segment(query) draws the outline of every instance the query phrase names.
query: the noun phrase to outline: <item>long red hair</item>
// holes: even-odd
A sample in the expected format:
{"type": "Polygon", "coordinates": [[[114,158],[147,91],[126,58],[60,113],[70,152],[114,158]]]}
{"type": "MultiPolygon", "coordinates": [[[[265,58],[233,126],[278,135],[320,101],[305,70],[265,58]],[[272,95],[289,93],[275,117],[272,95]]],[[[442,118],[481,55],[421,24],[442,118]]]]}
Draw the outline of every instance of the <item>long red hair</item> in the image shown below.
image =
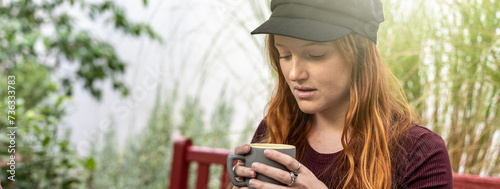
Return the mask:
{"type": "MultiPolygon", "coordinates": [[[[335,41],[335,43],[346,62],[352,64],[350,92],[350,105],[345,117],[345,121],[341,141],[344,149],[331,165],[332,167],[336,162],[344,162],[341,167],[337,169],[337,174],[331,176],[332,180],[336,179],[341,183],[336,187],[349,188],[390,188],[393,184],[393,169],[391,165],[392,158],[396,157],[393,153],[399,153],[402,149],[399,138],[412,126],[412,118],[410,109],[400,88],[397,80],[382,62],[375,43],[355,33],[351,33],[335,41]]],[[[302,113],[287,84],[279,64],[279,54],[274,44],[274,35],[267,35],[267,47],[271,64],[278,76],[276,88],[269,104],[266,120],[268,131],[262,142],[290,144],[297,147],[297,159],[302,159],[307,138],[313,122],[313,115],[302,113]]]]}

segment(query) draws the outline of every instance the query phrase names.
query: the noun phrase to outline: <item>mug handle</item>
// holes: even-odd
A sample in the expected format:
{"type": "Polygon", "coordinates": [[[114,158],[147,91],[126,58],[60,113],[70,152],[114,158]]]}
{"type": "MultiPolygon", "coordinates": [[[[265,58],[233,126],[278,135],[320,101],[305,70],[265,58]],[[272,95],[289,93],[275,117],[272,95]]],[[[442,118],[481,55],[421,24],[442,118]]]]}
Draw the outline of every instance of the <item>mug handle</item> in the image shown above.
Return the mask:
{"type": "Polygon", "coordinates": [[[235,172],[234,174],[232,167],[233,169],[233,161],[236,160],[245,160],[245,156],[233,154],[229,154],[227,157],[227,171],[230,179],[233,185],[236,186],[241,187],[246,186],[246,185],[245,181],[236,181],[235,176],[236,178],[235,172]]]}

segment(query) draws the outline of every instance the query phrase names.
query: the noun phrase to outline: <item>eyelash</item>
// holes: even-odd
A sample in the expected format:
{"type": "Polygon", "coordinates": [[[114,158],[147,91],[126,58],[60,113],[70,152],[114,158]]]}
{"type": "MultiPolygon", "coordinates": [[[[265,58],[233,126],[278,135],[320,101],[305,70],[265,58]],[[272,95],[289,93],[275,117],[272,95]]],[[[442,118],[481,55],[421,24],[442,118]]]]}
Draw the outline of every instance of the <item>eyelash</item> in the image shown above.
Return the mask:
{"type": "Polygon", "coordinates": [[[288,56],[280,56],[279,59],[290,59],[291,57],[291,55],[286,55],[288,56]]]}
{"type": "MultiPolygon", "coordinates": [[[[316,55],[309,55],[310,58],[314,60],[321,60],[323,57],[324,59],[324,57],[326,53],[325,54],[314,56],[316,55]]],[[[287,55],[285,56],[280,56],[279,59],[283,59],[288,60],[293,56],[291,55],[287,55]]]]}
{"type": "Polygon", "coordinates": [[[324,54],[316,56],[312,55],[309,55],[312,59],[319,60],[321,59],[326,55],[324,54]]]}

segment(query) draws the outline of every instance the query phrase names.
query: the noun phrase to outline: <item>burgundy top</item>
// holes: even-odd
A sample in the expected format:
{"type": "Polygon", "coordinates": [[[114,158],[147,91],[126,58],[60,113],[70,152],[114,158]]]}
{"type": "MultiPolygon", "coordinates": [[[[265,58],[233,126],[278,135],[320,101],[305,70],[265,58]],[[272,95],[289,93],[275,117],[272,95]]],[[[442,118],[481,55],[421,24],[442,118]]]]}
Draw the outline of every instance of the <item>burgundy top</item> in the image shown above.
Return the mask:
{"type": "MultiPolygon", "coordinates": [[[[407,140],[403,142],[406,152],[406,158],[408,163],[398,163],[398,165],[393,164],[393,170],[400,170],[394,176],[393,181],[397,188],[409,188],[413,189],[422,188],[453,188],[452,173],[451,166],[445,143],[439,135],[418,124],[409,130],[407,140]]],[[[313,172],[318,179],[327,184],[337,166],[333,166],[332,170],[326,170],[326,174],[322,174],[328,166],[342,151],[331,154],[322,154],[315,151],[306,141],[304,158],[300,161],[303,165],[313,172]]],[[[266,121],[262,121],[258,127],[253,137],[252,143],[258,142],[267,131],[266,121]]],[[[329,188],[334,188],[338,185],[339,181],[332,182],[329,188]]]]}

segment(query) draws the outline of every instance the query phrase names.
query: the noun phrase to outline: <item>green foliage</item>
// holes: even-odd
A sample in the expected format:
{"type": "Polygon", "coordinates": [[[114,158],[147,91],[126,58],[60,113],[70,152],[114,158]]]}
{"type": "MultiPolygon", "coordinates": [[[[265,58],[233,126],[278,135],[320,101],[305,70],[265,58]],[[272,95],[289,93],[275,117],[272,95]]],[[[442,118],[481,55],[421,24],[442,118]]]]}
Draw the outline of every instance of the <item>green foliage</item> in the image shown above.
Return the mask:
{"type": "Polygon", "coordinates": [[[64,0],[35,2],[31,0],[18,0],[3,3],[0,9],[0,59],[2,72],[10,72],[18,64],[25,61],[38,63],[44,65],[50,70],[55,71],[61,66],[61,62],[78,63],[78,69],[74,75],[63,76],[58,82],[66,93],[71,96],[72,84],[79,80],[83,81],[86,89],[99,100],[101,96],[101,88],[95,83],[110,79],[114,88],[126,96],[129,90],[120,79],[120,75],[124,73],[125,63],[119,59],[111,45],[90,35],[88,31],[82,30],[75,30],[76,20],[69,12],[69,8],[77,8],[92,19],[101,18],[113,25],[115,29],[134,36],[146,35],[153,39],[161,41],[161,39],[147,24],[129,22],[123,9],[110,0],[99,3],[89,3],[85,1],[64,0]]]}
{"type": "Polygon", "coordinates": [[[204,111],[200,106],[200,102],[199,97],[193,98],[195,97],[189,97],[185,99],[184,107],[181,111],[183,120],[182,121],[182,126],[179,128],[181,135],[185,136],[189,138],[193,138],[195,144],[200,143],[198,142],[203,139],[201,137],[204,133],[204,125],[203,121],[204,111]]]}
{"type": "Polygon", "coordinates": [[[136,134],[129,136],[124,148],[126,150],[120,151],[117,147],[119,146],[116,136],[117,127],[113,126],[107,129],[105,133],[97,133],[102,135],[103,140],[97,140],[92,147],[92,154],[85,159],[95,160],[95,169],[89,170],[87,175],[85,175],[85,188],[166,188],[168,181],[167,179],[169,171],[171,154],[171,136],[174,124],[173,119],[173,111],[175,99],[175,95],[162,105],[160,102],[160,95],[158,92],[155,105],[151,111],[150,119],[146,128],[142,129],[136,134]]]}
{"type": "MultiPolygon", "coordinates": [[[[16,133],[16,182],[11,187],[7,181],[8,167],[2,167],[0,174],[3,188],[79,188],[83,183],[80,174],[95,171],[99,166],[96,160],[89,158],[83,159],[77,155],[69,140],[70,130],[64,128],[65,124],[61,121],[66,114],[66,107],[71,101],[72,86],[77,82],[83,82],[85,87],[96,99],[100,99],[102,86],[96,83],[110,80],[114,89],[125,95],[129,92],[120,77],[125,72],[125,63],[117,56],[113,47],[107,43],[91,35],[87,30],[77,30],[75,17],[70,14],[70,10],[78,9],[92,19],[104,19],[109,23],[113,23],[115,30],[137,37],[144,35],[155,40],[162,40],[147,24],[130,22],[124,13],[123,9],[110,0],[99,3],[91,3],[81,0],[56,0],[48,1],[14,0],[0,3],[0,82],[7,85],[7,76],[15,76],[15,119],[17,128],[16,133]],[[62,65],[67,63],[76,64],[77,68],[73,73],[61,69],[62,65]]],[[[0,87],[0,96],[4,102],[8,102],[7,87],[0,87]]],[[[0,133],[8,132],[6,119],[0,119],[0,133]]],[[[4,135],[0,135],[0,146],[8,146],[10,140],[4,135]]],[[[0,154],[0,162],[8,161],[10,154],[2,150],[0,154]]],[[[0,109],[7,110],[7,103],[0,103],[0,109]]]]}
{"type": "Polygon", "coordinates": [[[103,137],[102,148],[97,148],[97,146],[102,146],[97,142],[93,143],[91,152],[91,156],[82,159],[82,163],[86,166],[85,183],[82,188],[118,188],[118,185],[124,180],[119,180],[119,178],[112,174],[114,171],[118,171],[124,173],[124,169],[118,166],[123,162],[118,162],[119,158],[119,154],[117,148],[118,145],[116,141],[116,128],[114,124],[110,124],[112,125],[103,133],[103,137]],[[95,156],[96,153],[100,153],[98,157],[95,156]]]}
{"type": "MultiPolygon", "coordinates": [[[[225,98],[225,91],[223,91],[216,105],[215,111],[212,114],[210,121],[210,126],[211,124],[210,130],[206,132],[208,134],[207,138],[208,142],[203,142],[210,146],[227,149],[231,148],[230,143],[231,145],[231,141],[229,138],[229,131],[231,128],[233,112],[233,108],[230,103],[229,105],[225,98]]],[[[249,141],[244,141],[247,143],[249,141]]]]}
{"type": "Polygon", "coordinates": [[[470,0],[449,4],[456,11],[452,12],[453,17],[461,24],[453,25],[450,30],[450,41],[444,39],[444,43],[449,43],[452,47],[451,52],[446,52],[441,55],[449,58],[450,78],[449,84],[454,91],[451,95],[451,107],[440,113],[451,115],[452,124],[458,127],[451,127],[448,138],[449,142],[448,146],[452,162],[452,166],[455,171],[459,171],[460,166],[464,166],[464,173],[479,174],[484,170],[494,175],[500,175],[500,170],[497,165],[489,169],[485,165],[496,165],[492,163],[498,158],[491,155],[500,152],[500,144],[493,144],[493,135],[500,130],[500,104],[497,99],[500,96],[498,70],[500,66],[500,44],[498,27],[500,23],[500,4],[489,1],[478,2],[470,0]],[[462,154],[467,154],[466,159],[462,158],[462,154]]]}
{"type": "MultiPolygon", "coordinates": [[[[16,125],[16,154],[10,154],[5,150],[0,152],[2,162],[6,161],[10,155],[14,155],[20,159],[16,159],[16,179],[15,186],[19,188],[70,188],[80,181],[73,173],[78,164],[75,160],[78,158],[71,146],[69,140],[69,134],[68,130],[58,129],[55,125],[61,125],[60,121],[65,114],[65,110],[68,100],[68,96],[61,96],[57,94],[57,89],[47,78],[49,72],[44,66],[31,62],[24,62],[19,64],[12,71],[11,75],[16,76],[15,93],[16,100],[15,117],[16,125]]],[[[3,167],[0,174],[5,188],[8,182],[6,178],[11,175],[7,173],[8,167],[3,167]]],[[[0,129],[1,133],[6,133],[10,131],[7,127],[6,121],[3,118],[0,129]]],[[[0,142],[2,146],[8,146],[10,140],[3,135],[0,138],[0,142]]],[[[2,88],[1,92],[4,102],[7,102],[7,92],[2,88]]],[[[2,74],[1,81],[7,84],[7,76],[2,74]]],[[[6,103],[1,103],[0,109],[7,110],[6,103]]]]}
{"type": "MultiPolygon", "coordinates": [[[[160,93],[158,92],[154,108],[151,111],[150,121],[147,126],[138,133],[130,136],[121,152],[116,149],[117,143],[115,135],[116,127],[111,128],[103,137],[105,139],[93,147],[92,154],[89,158],[96,160],[96,169],[86,176],[86,188],[121,188],[125,187],[136,188],[166,188],[169,182],[168,180],[170,172],[172,149],[172,134],[177,131],[183,135],[193,139],[194,145],[222,148],[230,148],[230,139],[228,133],[233,114],[233,108],[224,97],[223,92],[220,99],[217,103],[209,120],[203,119],[206,111],[198,104],[200,97],[186,97],[186,101],[179,101],[177,94],[177,90],[173,90],[164,103],[161,103],[160,93]],[[179,119],[173,119],[178,115],[182,117],[179,119]],[[99,149],[97,146],[103,146],[99,149]],[[181,126],[176,128],[175,125],[181,126]]],[[[211,175],[220,175],[223,167],[215,167],[211,168],[211,175]]],[[[219,185],[218,177],[212,177],[210,184],[212,188],[219,185]]],[[[194,179],[190,183],[194,188],[194,179]]],[[[196,169],[196,165],[193,164],[192,170],[196,169]]],[[[247,126],[253,129],[253,124],[247,126]]],[[[249,141],[238,141],[241,143],[249,141]]],[[[194,174],[190,178],[195,178],[194,174]]]]}
{"type": "Polygon", "coordinates": [[[445,138],[454,172],[500,176],[499,158],[493,155],[500,153],[500,144],[494,142],[494,134],[500,132],[500,104],[498,100],[500,95],[500,83],[498,71],[500,59],[500,31],[498,27],[500,23],[500,4],[493,1],[477,1],[473,0],[455,1],[449,3],[430,1],[407,2],[403,3],[387,0],[384,4],[387,19],[379,33],[379,48],[384,59],[399,79],[410,103],[422,117],[420,122],[426,125],[445,138]]]}

